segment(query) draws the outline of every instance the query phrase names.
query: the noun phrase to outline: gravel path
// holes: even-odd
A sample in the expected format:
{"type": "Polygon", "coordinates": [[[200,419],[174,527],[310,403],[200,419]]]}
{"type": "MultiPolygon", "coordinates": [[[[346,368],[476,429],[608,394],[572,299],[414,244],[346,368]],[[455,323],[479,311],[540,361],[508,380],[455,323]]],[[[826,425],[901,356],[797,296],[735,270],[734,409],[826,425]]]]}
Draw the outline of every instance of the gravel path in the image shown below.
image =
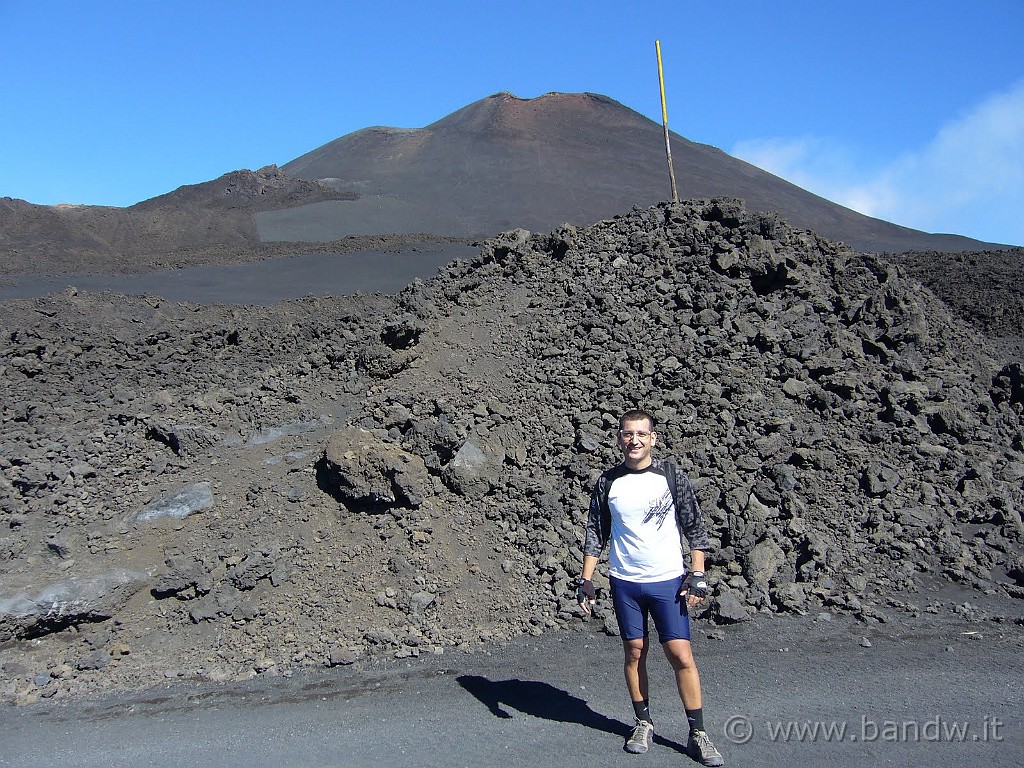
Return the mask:
{"type": "MultiPolygon", "coordinates": [[[[476,654],[450,653],[383,665],[314,672],[231,685],[157,689],[144,693],[0,710],[0,728],[5,733],[0,765],[16,767],[59,763],[77,766],[205,766],[444,766],[627,765],[641,759],[647,767],[691,764],[679,753],[685,737],[667,664],[651,655],[652,709],[658,726],[656,744],[640,759],[620,750],[630,715],[619,675],[619,641],[596,630],[596,624],[578,630],[522,639],[476,654]]],[[[785,619],[766,616],[722,630],[701,624],[694,641],[703,677],[709,731],[731,766],[870,765],[1019,766],[1024,760],[1021,677],[1024,634],[1019,625],[965,623],[930,617],[869,626],[825,612],[812,616],[785,619]]]]}

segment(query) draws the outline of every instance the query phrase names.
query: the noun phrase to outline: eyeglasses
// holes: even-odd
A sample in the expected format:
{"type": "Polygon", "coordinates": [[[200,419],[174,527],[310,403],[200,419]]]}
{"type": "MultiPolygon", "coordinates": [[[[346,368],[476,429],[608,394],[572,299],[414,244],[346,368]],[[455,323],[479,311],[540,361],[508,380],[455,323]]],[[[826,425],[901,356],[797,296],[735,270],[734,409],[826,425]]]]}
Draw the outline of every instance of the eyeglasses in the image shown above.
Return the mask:
{"type": "Polygon", "coordinates": [[[620,430],[618,434],[623,441],[630,442],[635,438],[644,442],[651,438],[652,433],[647,431],[624,431],[620,430]]]}

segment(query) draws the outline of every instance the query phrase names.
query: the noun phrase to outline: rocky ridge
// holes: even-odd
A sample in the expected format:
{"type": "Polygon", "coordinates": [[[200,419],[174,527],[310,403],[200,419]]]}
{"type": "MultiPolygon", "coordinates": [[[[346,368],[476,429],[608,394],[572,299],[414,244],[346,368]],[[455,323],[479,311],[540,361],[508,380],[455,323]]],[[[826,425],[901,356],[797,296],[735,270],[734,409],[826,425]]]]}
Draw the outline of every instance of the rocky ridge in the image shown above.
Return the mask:
{"type": "Polygon", "coordinates": [[[0,696],[17,702],[172,679],[223,680],[389,657],[409,657],[578,624],[572,589],[590,485],[615,458],[612,435],[618,413],[637,404],[657,414],[666,452],[692,477],[717,547],[708,560],[716,594],[707,616],[724,624],[761,612],[847,611],[870,623],[899,612],[976,609],[938,604],[919,591],[923,583],[945,580],[984,594],[1024,598],[1021,509],[1024,502],[1024,384],[1020,364],[997,358],[986,339],[890,261],[854,252],[727,199],[642,208],[584,229],[566,227],[544,235],[513,230],[487,242],[473,261],[455,262],[429,283],[415,283],[398,296],[307,299],[269,307],[212,307],[74,293],[5,306],[0,353],[2,420],[0,516],[0,696]]]}
{"type": "Polygon", "coordinates": [[[141,271],[162,267],[174,267],[208,262],[213,255],[220,260],[234,260],[244,253],[251,259],[276,250],[262,247],[252,216],[256,212],[330,200],[352,200],[355,195],[330,189],[323,184],[291,178],[271,164],[256,171],[244,170],[230,172],[212,181],[189,185],[126,208],[84,205],[39,206],[14,198],[0,198],[0,274],[54,274],[93,270],[141,271]]]}

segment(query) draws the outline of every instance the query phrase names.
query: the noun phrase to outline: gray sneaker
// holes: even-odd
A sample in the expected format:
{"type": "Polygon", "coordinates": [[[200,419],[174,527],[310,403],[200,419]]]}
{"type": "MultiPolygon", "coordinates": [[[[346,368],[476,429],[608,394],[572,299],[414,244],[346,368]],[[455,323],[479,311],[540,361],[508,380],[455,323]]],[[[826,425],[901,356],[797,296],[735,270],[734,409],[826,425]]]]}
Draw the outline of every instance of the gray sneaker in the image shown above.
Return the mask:
{"type": "Polygon", "coordinates": [[[689,755],[703,765],[715,767],[724,765],[724,759],[721,754],[714,746],[706,732],[702,730],[691,730],[687,741],[686,750],[689,755]]]}
{"type": "Polygon", "coordinates": [[[648,751],[648,741],[654,732],[654,727],[652,723],[636,717],[635,724],[629,737],[624,746],[625,751],[635,754],[641,754],[648,751]]]}

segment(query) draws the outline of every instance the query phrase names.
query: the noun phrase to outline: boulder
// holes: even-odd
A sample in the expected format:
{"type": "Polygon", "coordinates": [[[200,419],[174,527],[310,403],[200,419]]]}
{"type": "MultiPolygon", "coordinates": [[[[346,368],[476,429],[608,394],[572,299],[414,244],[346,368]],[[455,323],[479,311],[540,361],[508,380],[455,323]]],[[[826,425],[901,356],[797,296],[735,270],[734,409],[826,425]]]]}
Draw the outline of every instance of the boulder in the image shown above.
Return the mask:
{"type": "Polygon", "coordinates": [[[104,621],[113,617],[124,604],[149,581],[149,576],[141,571],[117,570],[86,577],[76,578],[54,583],[37,590],[24,590],[0,595],[0,643],[12,639],[38,637],[73,625],[104,621]]]}
{"type": "Polygon", "coordinates": [[[878,462],[872,462],[862,471],[862,488],[871,496],[884,496],[894,489],[900,483],[901,477],[899,471],[892,466],[878,462]]]}
{"type": "Polygon", "coordinates": [[[723,590],[715,599],[712,614],[717,623],[730,624],[746,621],[750,619],[749,613],[735,593],[730,590],[723,590]]]}
{"type": "Polygon", "coordinates": [[[431,491],[431,484],[423,459],[406,451],[386,437],[360,428],[351,427],[335,431],[330,437],[317,465],[318,479],[321,487],[346,504],[362,507],[388,508],[393,507],[418,508],[431,491]]]}
{"type": "Polygon", "coordinates": [[[162,518],[183,519],[191,515],[213,507],[214,501],[210,482],[201,482],[159,499],[148,505],[134,516],[135,522],[151,522],[162,518]]]}
{"type": "Polygon", "coordinates": [[[757,588],[766,592],[770,583],[775,577],[777,572],[786,561],[786,554],[777,543],[767,538],[755,545],[747,557],[744,567],[745,574],[749,582],[757,588]]]}
{"type": "Polygon", "coordinates": [[[168,446],[176,454],[182,456],[193,456],[205,452],[222,441],[223,437],[218,431],[200,425],[184,424],[167,424],[160,421],[149,425],[147,436],[168,446]]]}
{"type": "Polygon", "coordinates": [[[481,498],[498,485],[506,454],[499,441],[473,435],[463,444],[450,462],[445,466],[442,477],[447,486],[456,493],[474,499],[481,498]]]}

